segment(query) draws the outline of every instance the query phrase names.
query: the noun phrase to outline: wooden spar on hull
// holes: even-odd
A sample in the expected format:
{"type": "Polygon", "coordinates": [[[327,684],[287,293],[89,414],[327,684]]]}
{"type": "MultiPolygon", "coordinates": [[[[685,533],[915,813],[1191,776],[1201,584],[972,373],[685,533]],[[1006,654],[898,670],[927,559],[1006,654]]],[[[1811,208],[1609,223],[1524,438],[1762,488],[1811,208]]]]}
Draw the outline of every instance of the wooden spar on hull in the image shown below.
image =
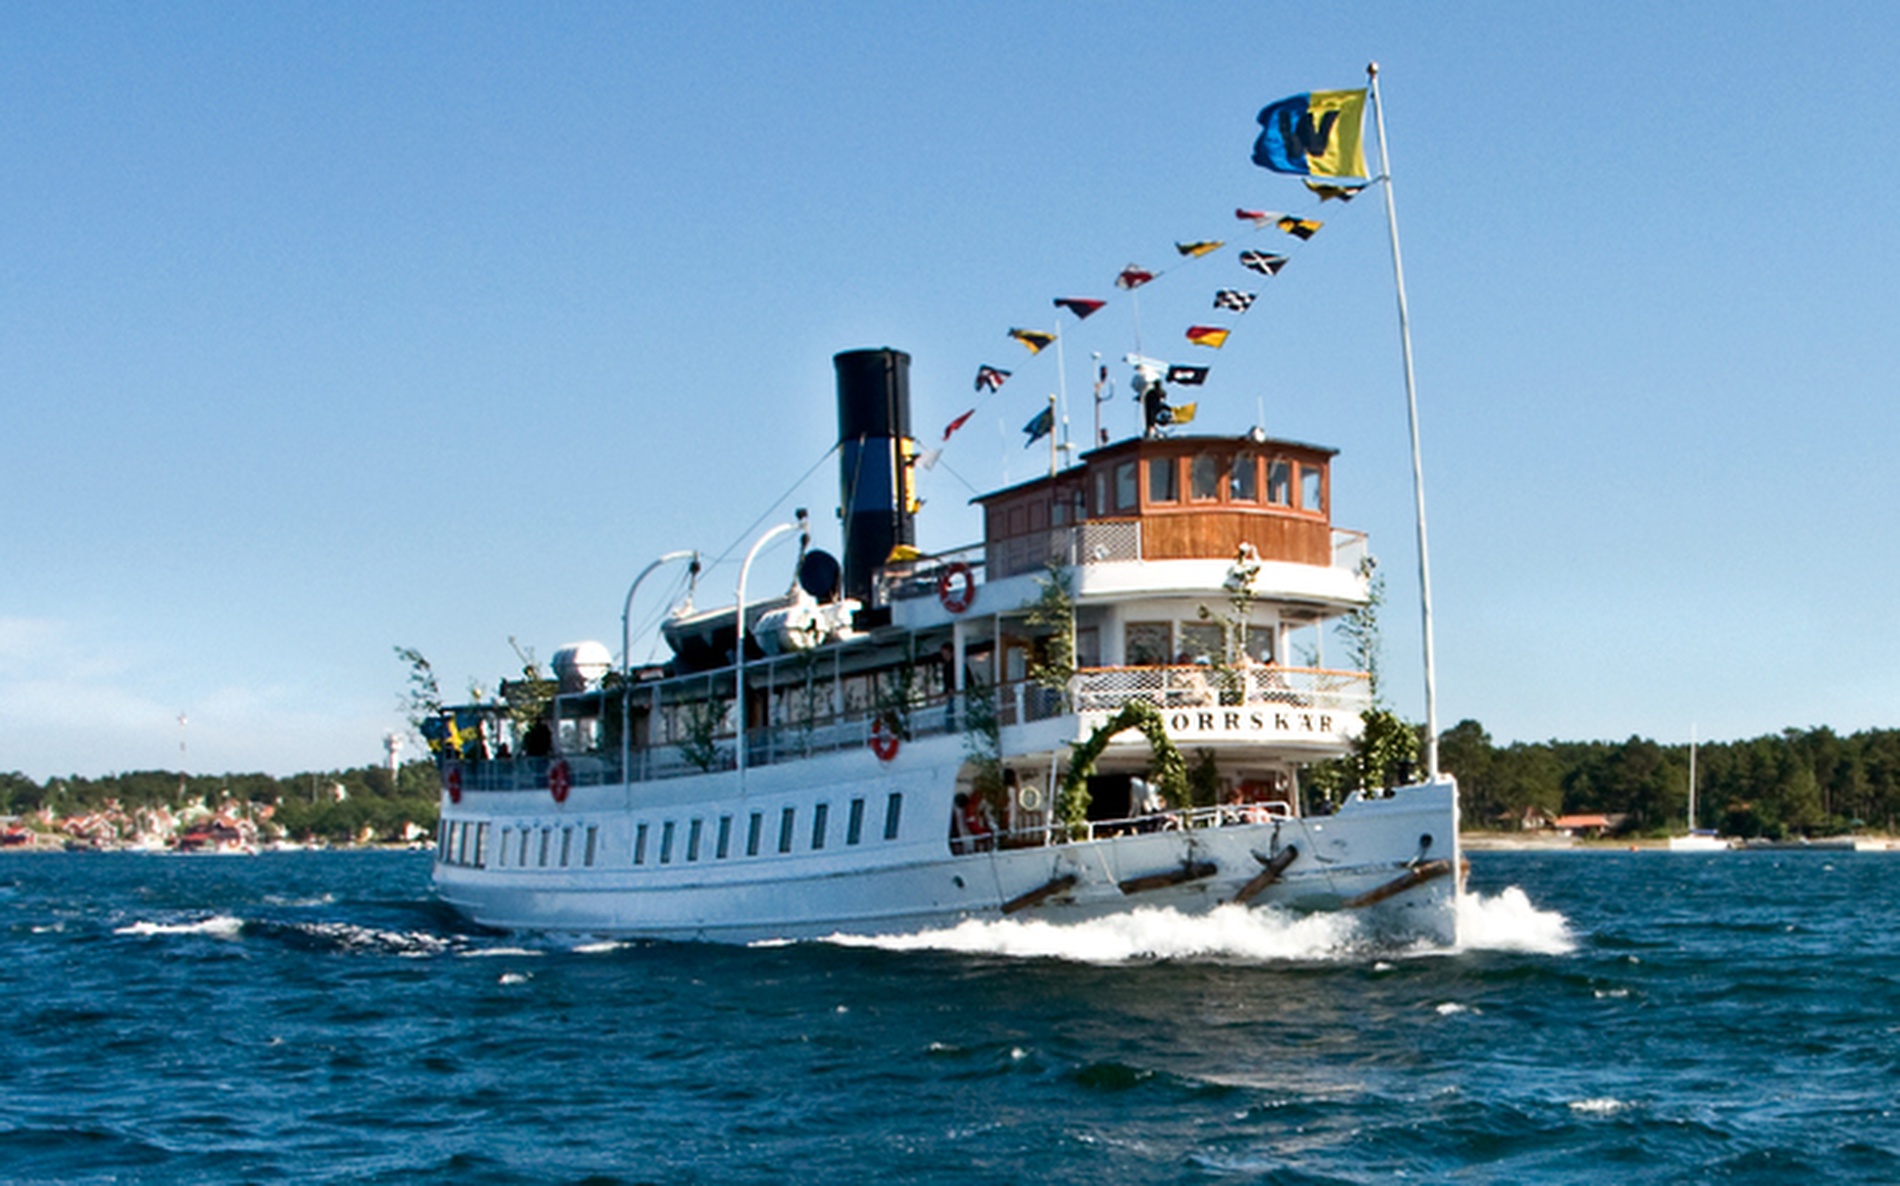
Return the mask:
{"type": "Polygon", "coordinates": [[[1130,895],[1183,884],[1189,881],[1204,879],[1216,875],[1220,869],[1213,862],[1201,862],[1187,861],[1179,868],[1162,873],[1125,880],[1118,883],[1118,888],[1123,895],[1130,895]]]}
{"type": "Polygon", "coordinates": [[[1006,915],[1036,906],[1050,897],[1072,888],[1077,882],[1077,876],[1071,873],[1059,876],[1002,904],[1001,911],[1006,915]]]}
{"type": "Polygon", "coordinates": [[[1280,879],[1284,872],[1299,855],[1298,846],[1290,845],[1278,852],[1271,860],[1264,861],[1265,869],[1236,892],[1232,902],[1244,905],[1280,879]]]}
{"type": "Polygon", "coordinates": [[[1441,859],[1418,864],[1399,877],[1345,901],[1342,905],[1346,908],[1355,909],[1373,905],[1452,872],[1451,861],[1441,859]]]}

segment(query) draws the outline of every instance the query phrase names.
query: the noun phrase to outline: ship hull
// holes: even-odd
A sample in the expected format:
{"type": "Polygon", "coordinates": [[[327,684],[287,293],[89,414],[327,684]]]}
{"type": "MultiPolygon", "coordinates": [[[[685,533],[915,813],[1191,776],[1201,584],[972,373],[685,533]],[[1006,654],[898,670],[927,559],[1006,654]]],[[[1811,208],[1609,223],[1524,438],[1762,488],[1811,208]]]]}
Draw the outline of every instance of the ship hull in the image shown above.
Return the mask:
{"type": "MultiPolygon", "coordinates": [[[[1353,796],[1333,815],[1246,821],[1209,810],[1124,823],[1090,839],[1047,843],[1051,837],[1016,837],[986,851],[953,853],[937,813],[924,810],[914,829],[933,834],[906,842],[861,841],[810,850],[808,829],[800,828],[798,852],[745,857],[736,844],[717,857],[710,825],[687,860],[686,819],[718,820],[721,805],[653,813],[681,817],[667,862],[657,860],[657,824],[649,826],[643,863],[610,868],[607,849],[629,833],[613,828],[594,868],[543,869],[533,862],[541,844],[535,823],[498,831],[519,805],[496,803],[482,862],[437,860],[436,880],[439,896],[475,923],[492,928],[621,937],[742,943],[931,931],[973,920],[1014,919],[1069,925],[1149,907],[1197,915],[1231,903],[1304,912],[1346,910],[1362,918],[1368,933],[1400,940],[1454,943],[1458,872],[1456,788],[1447,780],[1368,798],[1353,796]]],[[[747,819],[749,800],[736,801],[730,816],[747,819]]],[[[623,798],[626,788],[601,788],[601,797],[623,798]]],[[[595,818],[582,805],[576,818],[595,818]]],[[[932,800],[916,793],[918,808],[932,800]]]]}

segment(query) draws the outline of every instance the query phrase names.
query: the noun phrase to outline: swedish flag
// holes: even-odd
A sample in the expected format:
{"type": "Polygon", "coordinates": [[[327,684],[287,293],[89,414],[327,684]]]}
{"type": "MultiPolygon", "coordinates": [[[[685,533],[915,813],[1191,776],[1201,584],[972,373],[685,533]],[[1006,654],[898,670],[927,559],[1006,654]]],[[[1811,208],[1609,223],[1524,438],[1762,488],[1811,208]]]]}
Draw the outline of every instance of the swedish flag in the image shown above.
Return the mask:
{"type": "Polygon", "coordinates": [[[1290,97],[1265,106],[1256,118],[1263,129],[1255,143],[1252,158],[1255,164],[1276,172],[1323,177],[1369,177],[1363,154],[1362,127],[1367,90],[1355,90],[1311,92],[1290,97]]]}

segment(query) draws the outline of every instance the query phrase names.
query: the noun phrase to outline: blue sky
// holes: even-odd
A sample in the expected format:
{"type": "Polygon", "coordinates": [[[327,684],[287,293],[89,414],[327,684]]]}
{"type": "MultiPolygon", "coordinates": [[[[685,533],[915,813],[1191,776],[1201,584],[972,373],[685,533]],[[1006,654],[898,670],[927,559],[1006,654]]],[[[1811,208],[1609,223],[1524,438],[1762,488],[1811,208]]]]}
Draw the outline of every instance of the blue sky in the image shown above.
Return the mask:
{"type": "MultiPolygon", "coordinates": [[[[0,767],[41,777],[175,766],[183,711],[192,769],[291,771],[377,761],[406,675],[391,646],[423,649],[453,692],[512,672],[511,635],[542,658],[580,638],[617,642],[621,596],[646,560],[678,546],[722,553],[775,501],[812,506],[826,538],[837,485],[830,463],[796,485],[833,443],[832,353],[887,343],[912,353],[915,417],[933,429],[968,408],[978,363],[1014,370],[929,476],[922,542],[945,548],[977,537],[969,491],[1033,475],[1019,429],[1058,381],[1052,355],[1030,358],[1004,331],[1050,323],[1053,296],[1105,296],[1125,263],[1175,269],[1141,294],[1147,352],[1214,366],[1197,428],[1270,433],[1337,446],[1335,522],[1370,531],[1388,577],[1386,679],[1401,712],[1421,716],[1403,391],[1384,218],[1376,199],[1316,209],[1296,183],[1248,163],[1256,110],[1284,94],[1360,85],[1367,60],[1380,61],[1417,355],[1437,605],[1441,723],[1476,717],[1499,739],[1736,737],[1823,723],[1844,731],[1900,724],[1900,418],[1892,136],[1900,105],[1886,53],[1900,38],[1900,8],[1883,4],[1104,4],[172,5],[47,3],[0,7],[0,507],[0,767]],[[1313,213],[1328,222],[1208,358],[1178,338],[1215,285],[1243,280],[1227,254],[1179,266],[1174,241],[1237,236],[1237,204],[1313,213]]],[[[1115,358],[1133,345],[1126,299],[1066,337],[1070,395],[1081,395],[1090,350],[1115,358]]],[[[1109,414],[1118,436],[1135,424],[1125,398],[1109,414]]]]}

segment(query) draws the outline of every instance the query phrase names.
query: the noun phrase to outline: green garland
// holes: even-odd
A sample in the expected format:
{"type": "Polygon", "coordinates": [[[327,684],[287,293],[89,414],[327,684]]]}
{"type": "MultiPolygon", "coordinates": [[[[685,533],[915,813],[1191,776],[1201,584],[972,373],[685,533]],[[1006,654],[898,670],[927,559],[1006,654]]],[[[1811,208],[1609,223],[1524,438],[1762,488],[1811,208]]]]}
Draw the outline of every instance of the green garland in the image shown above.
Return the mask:
{"type": "Polygon", "coordinates": [[[1070,767],[1063,780],[1058,812],[1073,833],[1085,829],[1090,801],[1087,784],[1098,758],[1113,737],[1131,728],[1139,728],[1148,741],[1155,756],[1149,772],[1159,790],[1174,804],[1186,804],[1189,800],[1189,787],[1185,760],[1167,735],[1160,713],[1149,701],[1128,700],[1118,712],[1096,730],[1087,741],[1073,745],[1070,767]]]}

